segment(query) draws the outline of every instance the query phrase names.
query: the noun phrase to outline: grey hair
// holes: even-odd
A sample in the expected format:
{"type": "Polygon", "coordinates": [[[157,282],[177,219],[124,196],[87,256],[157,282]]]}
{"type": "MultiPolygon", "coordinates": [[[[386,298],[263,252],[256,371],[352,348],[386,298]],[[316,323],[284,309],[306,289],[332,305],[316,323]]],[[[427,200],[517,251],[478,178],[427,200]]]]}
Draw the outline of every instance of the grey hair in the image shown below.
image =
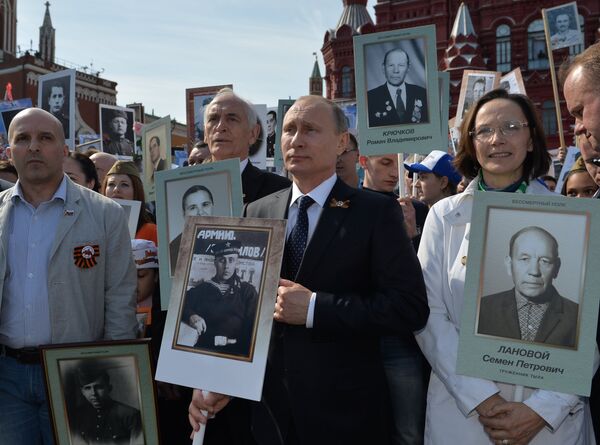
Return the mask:
{"type": "Polygon", "coordinates": [[[203,116],[205,125],[208,117],[208,112],[210,108],[214,101],[223,96],[227,95],[232,97],[237,100],[241,103],[243,107],[248,120],[248,123],[251,128],[258,124],[258,116],[256,112],[252,103],[238,95],[234,93],[231,88],[226,87],[219,90],[215,96],[211,101],[204,109],[204,113],[203,116]]]}

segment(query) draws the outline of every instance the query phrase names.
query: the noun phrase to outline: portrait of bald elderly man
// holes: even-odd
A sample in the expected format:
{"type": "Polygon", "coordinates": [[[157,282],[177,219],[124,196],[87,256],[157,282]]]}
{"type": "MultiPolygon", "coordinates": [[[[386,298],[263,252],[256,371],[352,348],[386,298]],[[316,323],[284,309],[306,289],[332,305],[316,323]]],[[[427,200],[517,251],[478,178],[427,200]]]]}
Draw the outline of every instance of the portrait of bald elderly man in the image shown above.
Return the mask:
{"type": "Polygon", "coordinates": [[[508,275],[512,278],[514,285],[513,289],[483,297],[481,301],[477,333],[482,334],[570,348],[576,347],[579,305],[573,301],[560,295],[553,283],[559,273],[561,266],[558,243],[555,237],[545,229],[537,226],[528,226],[513,234],[509,243],[509,254],[504,261],[508,275]]]}

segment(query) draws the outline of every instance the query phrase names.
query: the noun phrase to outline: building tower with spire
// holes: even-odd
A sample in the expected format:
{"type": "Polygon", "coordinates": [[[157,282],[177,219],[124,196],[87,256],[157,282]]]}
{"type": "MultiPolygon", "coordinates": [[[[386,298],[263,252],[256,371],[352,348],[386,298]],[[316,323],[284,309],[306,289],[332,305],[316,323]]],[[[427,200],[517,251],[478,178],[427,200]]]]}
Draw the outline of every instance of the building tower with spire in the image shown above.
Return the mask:
{"type": "Polygon", "coordinates": [[[315,60],[312,73],[309,82],[309,95],[316,95],[323,96],[323,79],[321,75],[319,66],[318,61],[317,54],[316,52],[312,54],[315,56],[315,60]]]}
{"type": "Polygon", "coordinates": [[[55,54],[55,29],[53,28],[49,9],[50,4],[47,0],[45,4],[46,9],[42,26],[39,29],[39,53],[42,60],[52,63],[54,62],[55,54]]]}
{"type": "Polygon", "coordinates": [[[325,64],[326,97],[339,101],[354,100],[355,94],[353,36],[357,34],[366,34],[375,30],[373,22],[367,10],[367,0],[343,0],[343,11],[335,29],[328,30],[325,34],[322,52],[325,64]]]}
{"type": "Polygon", "coordinates": [[[0,0],[0,61],[4,61],[7,54],[14,57],[16,54],[16,31],[17,27],[16,12],[16,4],[17,0],[0,0]]]}

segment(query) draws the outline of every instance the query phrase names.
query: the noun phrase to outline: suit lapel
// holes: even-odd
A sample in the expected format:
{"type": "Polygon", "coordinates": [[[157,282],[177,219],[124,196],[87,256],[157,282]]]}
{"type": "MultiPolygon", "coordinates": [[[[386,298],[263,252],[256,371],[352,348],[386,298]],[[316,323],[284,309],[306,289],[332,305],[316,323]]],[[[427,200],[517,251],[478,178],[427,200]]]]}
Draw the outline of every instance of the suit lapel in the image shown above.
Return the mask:
{"type": "MultiPolygon", "coordinates": [[[[339,177],[327,199],[314,232],[305,251],[304,256],[295,281],[301,282],[304,277],[310,276],[318,265],[321,257],[333,239],[335,235],[346,218],[350,214],[350,209],[331,205],[332,200],[339,201],[348,201],[355,192],[355,190],[345,184],[339,177]]],[[[353,203],[349,202],[347,206],[351,207],[353,203]]]]}
{"type": "Polygon", "coordinates": [[[561,322],[563,315],[563,307],[561,298],[553,288],[554,294],[546,312],[543,317],[536,336],[535,341],[543,342],[547,341],[550,334],[554,332],[557,325],[561,322]]]}
{"type": "Polygon", "coordinates": [[[504,314],[504,323],[506,323],[506,329],[510,334],[510,336],[519,339],[521,338],[521,333],[519,324],[519,320],[516,302],[515,298],[514,289],[510,293],[509,298],[504,299],[502,306],[501,314],[504,314]]]}
{"type": "Polygon", "coordinates": [[[52,258],[61,244],[64,238],[78,218],[81,210],[79,205],[80,193],[74,185],[67,180],[67,197],[64,207],[64,211],[58,226],[54,242],[50,254],[50,258],[52,258]]]}
{"type": "Polygon", "coordinates": [[[243,203],[246,204],[255,201],[257,193],[260,188],[260,177],[262,173],[259,169],[253,166],[249,160],[248,163],[243,171],[241,175],[242,183],[243,203]]]}

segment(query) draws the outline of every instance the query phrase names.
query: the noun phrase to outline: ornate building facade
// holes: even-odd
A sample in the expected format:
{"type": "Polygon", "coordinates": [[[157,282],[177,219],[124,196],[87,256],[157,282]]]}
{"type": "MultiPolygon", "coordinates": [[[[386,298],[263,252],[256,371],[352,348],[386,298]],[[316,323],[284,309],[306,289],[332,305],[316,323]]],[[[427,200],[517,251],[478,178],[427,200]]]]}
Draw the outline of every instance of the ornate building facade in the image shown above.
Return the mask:
{"type": "MultiPolygon", "coordinates": [[[[537,104],[547,134],[549,147],[559,146],[552,86],[545,40],[541,9],[564,4],[565,0],[542,0],[535,2],[520,0],[467,0],[463,2],[456,0],[377,0],[374,7],[376,21],[372,20],[367,9],[368,0],[343,0],[341,17],[336,27],[325,32],[322,50],[325,63],[326,97],[341,101],[354,100],[354,58],[352,42],[353,35],[435,24],[437,36],[438,69],[449,71],[451,80],[450,117],[455,115],[463,69],[479,69],[508,72],[517,67],[521,69],[528,96],[537,104]]],[[[600,1],[596,0],[578,0],[579,17],[587,48],[599,38],[600,1]]],[[[572,121],[561,96],[562,121],[567,144],[572,143],[572,121]]],[[[570,54],[581,52],[581,46],[554,51],[554,61],[558,65],[570,54]]]]}

